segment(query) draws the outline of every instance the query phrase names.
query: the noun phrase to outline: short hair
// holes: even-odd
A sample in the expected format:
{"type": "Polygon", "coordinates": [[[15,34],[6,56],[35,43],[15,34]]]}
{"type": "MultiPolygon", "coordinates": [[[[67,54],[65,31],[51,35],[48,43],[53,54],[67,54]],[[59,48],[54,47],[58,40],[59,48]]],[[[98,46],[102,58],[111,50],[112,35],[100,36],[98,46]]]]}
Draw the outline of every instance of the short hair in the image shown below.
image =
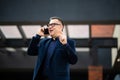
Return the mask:
{"type": "Polygon", "coordinates": [[[56,19],[60,21],[64,27],[64,22],[63,21],[60,17],[54,16],[49,18],[51,19],[50,20],[56,19]]]}

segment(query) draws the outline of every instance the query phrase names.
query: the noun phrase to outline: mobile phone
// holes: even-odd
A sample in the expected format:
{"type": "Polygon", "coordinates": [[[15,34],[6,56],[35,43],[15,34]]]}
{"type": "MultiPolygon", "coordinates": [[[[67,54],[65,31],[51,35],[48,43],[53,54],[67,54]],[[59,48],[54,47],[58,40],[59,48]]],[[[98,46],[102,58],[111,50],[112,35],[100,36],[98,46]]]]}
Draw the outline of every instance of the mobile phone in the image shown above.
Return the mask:
{"type": "Polygon", "coordinates": [[[44,28],[44,34],[49,34],[48,28],[44,28]]]}

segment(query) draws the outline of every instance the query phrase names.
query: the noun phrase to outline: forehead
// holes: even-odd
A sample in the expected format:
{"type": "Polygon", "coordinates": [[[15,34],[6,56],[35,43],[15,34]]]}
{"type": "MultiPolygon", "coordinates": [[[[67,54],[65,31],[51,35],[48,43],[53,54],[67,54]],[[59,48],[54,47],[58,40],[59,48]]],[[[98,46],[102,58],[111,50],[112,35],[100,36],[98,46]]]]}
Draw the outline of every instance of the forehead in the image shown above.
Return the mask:
{"type": "Polygon", "coordinates": [[[57,23],[61,24],[61,22],[57,19],[52,19],[52,21],[51,19],[49,23],[57,23]]]}

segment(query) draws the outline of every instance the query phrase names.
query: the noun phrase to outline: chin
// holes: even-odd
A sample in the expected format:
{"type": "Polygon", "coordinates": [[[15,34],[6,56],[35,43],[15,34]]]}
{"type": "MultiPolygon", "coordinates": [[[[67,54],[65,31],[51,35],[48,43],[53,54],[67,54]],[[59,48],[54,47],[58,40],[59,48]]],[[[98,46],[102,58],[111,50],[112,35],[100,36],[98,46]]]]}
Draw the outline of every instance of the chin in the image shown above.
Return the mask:
{"type": "Polygon", "coordinates": [[[54,35],[50,33],[50,36],[52,36],[54,35]]]}
{"type": "Polygon", "coordinates": [[[51,32],[52,33],[48,33],[52,36],[55,34],[51,32]]]}

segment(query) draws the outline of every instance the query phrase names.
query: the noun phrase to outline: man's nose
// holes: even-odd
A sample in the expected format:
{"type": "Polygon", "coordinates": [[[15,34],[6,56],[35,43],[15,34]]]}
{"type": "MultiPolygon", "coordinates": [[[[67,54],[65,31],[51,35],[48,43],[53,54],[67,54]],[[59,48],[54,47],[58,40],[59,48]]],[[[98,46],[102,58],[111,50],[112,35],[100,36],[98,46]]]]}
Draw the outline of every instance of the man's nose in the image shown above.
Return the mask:
{"type": "Polygon", "coordinates": [[[52,25],[48,27],[50,29],[55,26],[52,25]]]}

